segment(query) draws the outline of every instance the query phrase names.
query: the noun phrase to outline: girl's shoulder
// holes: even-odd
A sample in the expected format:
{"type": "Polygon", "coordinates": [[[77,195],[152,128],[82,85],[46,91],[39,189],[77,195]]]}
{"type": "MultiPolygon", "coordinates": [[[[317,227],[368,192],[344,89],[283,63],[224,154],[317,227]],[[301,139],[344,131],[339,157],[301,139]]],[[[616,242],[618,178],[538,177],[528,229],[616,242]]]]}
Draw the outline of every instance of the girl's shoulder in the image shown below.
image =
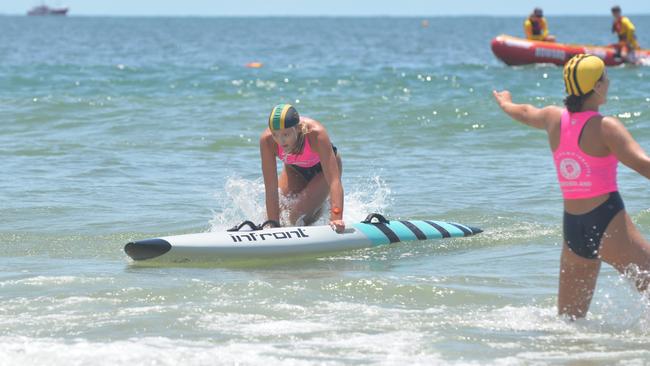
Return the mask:
{"type": "Polygon", "coordinates": [[[307,127],[305,132],[309,135],[317,136],[323,133],[326,133],[326,130],[324,126],[318,121],[314,119],[307,117],[301,117],[301,122],[303,122],[306,126],[307,127]]]}
{"type": "Polygon", "coordinates": [[[543,118],[546,125],[546,129],[549,130],[560,125],[563,114],[566,109],[553,105],[542,108],[543,118]]]}
{"type": "Polygon", "coordinates": [[[312,128],[321,127],[322,129],[322,124],[318,121],[312,118],[308,117],[301,116],[300,118],[301,122],[307,125],[308,127],[312,128]]]}
{"type": "Polygon", "coordinates": [[[263,145],[268,146],[272,148],[276,147],[275,139],[274,141],[273,136],[269,128],[266,128],[262,133],[260,136],[259,142],[261,146],[263,145]]]}

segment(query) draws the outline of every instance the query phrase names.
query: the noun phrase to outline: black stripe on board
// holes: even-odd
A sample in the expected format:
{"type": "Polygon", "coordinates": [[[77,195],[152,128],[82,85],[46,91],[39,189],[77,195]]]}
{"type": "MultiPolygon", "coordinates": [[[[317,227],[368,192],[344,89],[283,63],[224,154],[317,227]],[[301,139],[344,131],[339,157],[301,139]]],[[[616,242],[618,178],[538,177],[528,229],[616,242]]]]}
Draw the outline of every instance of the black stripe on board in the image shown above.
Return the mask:
{"type": "Polygon", "coordinates": [[[376,226],[379,229],[384,233],[391,243],[395,243],[400,241],[399,237],[385,224],[381,223],[373,223],[372,225],[376,226]]]}
{"type": "Polygon", "coordinates": [[[461,225],[453,223],[449,223],[452,225],[456,227],[462,231],[465,237],[466,236],[470,236],[473,234],[472,231],[469,230],[461,225]]]}
{"type": "Polygon", "coordinates": [[[419,240],[426,240],[427,238],[425,234],[418,228],[412,223],[408,221],[398,221],[401,223],[411,230],[419,240]]]}
{"type": "Polygon", "coordinates": [[[441,226],[437,224],[434,222],[427,220],[425,220],[426,223],[432,226],[436,229],[441,233],[443,238],[447,238],[451,237],[450,233],[445,229],[441,226]]]}

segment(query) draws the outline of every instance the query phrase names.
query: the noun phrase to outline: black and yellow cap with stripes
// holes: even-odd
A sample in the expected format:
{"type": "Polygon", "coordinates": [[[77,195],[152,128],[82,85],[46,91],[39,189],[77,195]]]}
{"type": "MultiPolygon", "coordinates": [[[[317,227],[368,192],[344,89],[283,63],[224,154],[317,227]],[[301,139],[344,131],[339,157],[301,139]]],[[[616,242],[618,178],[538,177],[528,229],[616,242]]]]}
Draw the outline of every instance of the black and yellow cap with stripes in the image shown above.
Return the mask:
{"type": "Polygon", "coordinates": [[[587,54],[578,54],[571,58],[565,65],[563,75],[567,94],[578,96],[582,96],[593,90],[596,84],[602,76],[605,69],[605,65],[602,59],[596,56],[587,54]]]}
{"type": "Polygon", "coordinates": [[[279,104],[274,107],[270,114],[269,119],[268,125],[271,130],[278,130],[292,127],[298,124],[300,120],[299,115],[297,111],[292,105],[288,104],[279,104]]]}

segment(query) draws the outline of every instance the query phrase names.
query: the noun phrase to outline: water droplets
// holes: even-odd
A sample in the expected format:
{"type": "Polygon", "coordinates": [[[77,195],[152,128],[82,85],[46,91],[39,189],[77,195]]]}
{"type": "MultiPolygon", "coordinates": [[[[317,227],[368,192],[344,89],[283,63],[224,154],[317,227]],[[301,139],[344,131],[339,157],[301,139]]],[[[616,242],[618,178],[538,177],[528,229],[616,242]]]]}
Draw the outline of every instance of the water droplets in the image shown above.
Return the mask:
{"type": "Polygon", "coordinates": [[[623,112],[618,114],[617,113],[617,117],[621,119],[629,119],[633,117],[639,117],[641,116],[641,112],[623,112]]]}

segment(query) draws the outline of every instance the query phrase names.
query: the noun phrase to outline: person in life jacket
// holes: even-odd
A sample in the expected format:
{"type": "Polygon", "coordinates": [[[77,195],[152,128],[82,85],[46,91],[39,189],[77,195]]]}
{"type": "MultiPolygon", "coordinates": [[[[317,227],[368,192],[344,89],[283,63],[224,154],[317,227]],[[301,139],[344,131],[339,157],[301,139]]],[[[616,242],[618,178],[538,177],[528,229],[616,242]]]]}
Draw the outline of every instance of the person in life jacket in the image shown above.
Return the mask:
{"type": "Polygon", "coordinates": [[[611,10],[614,21],[612,25],[612,32],[618,35],[618,43],[614,45],[617,51],[617,57],[621,57],[625,59],[629,62],[634,62],[635,58],[634,50],[640,49],[635,32],[635,27],[628,17],[622,16],[620,6],[614,6],[611,10]]]}
{"type": "Polygon", "coordinates": [[[555,42],[555,36],[549,34],[548,28],[546,20],[543,15],[543,10],[540,8],[535,8],[532,14],[528,17],[524,23],[524,29],[527,39],[534,40],[551,42],[555,42]]]}

